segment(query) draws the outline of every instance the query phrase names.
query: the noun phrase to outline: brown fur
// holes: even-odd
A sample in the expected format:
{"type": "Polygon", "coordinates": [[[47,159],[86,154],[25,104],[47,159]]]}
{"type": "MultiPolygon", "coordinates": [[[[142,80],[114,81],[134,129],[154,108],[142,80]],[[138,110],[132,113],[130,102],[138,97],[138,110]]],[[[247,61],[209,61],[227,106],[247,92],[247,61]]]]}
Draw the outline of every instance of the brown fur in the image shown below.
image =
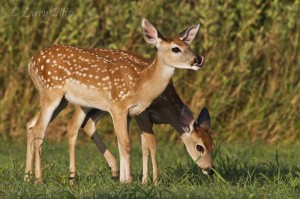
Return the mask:
{"type": "MultiPolygon", "coordinates": [[[[143,162],[143,183],[146,183],[148,175],[148,159],[151,154],[153,171],[153,181],[155,182],[159,179],[159,174],[156,157],[156,149],[157,145],[156,138],[152,129],[153,124],[171,124],[179,134],[181,136],[184,132],[181,127],[180,114],[184,104],[178,95],[173,85],[172,81],[170,81],[167,87],[159,97],[157,97],[145,111],[136,117],[136,120],[141,131],[143,162]]],[[[103,116],[103,112],[95,110],[92,110],[88,115],[89,119],[83,128],[84,130],[93,140],[105,157],[112,170],[112,175],[116,177],[118,169],[116,164],[116,160],[101,140],[96,131],[95,123],[103,116]]],[[[209,152],[213,153],[213,141],[210,135],[206,130],[195,123],[193,134],[190,138],[195,140],[196,144],[198,139],[202,141],[209,152]]],[[[76,110],[72,118],[68,125],[68,134],[77,134],[79,129],[83,122],[83,120],[80,121],[79,116],[80,112],[80,107],[76,107],[76,110]],[[74,128],[75,125],[78,128],[74,128]]],[[[129,63],[140,63],[140,67],[145,67],[149,62],[149,61],[129,53],[123,60],[129,63]]],[[[105,49],[92,49],[91,51],[98,54],[100,56],[109,56],[109,53],[105,54],[105,49]]],[[[71,158],[76,155],[70,156],[70,162],[74,167],[70,166],[73,170],[71,172],[71,177],[75,176],[75,159],[71,158]]],[[[115,50],[116,55],[122,51],[115,50]]],[[[194,148],[194,145],[186,147],[194,148]]],[[[75,143],[71,144],[75,147],[75,143]]],[[[73,150],[75,154],[75,149],[73,149],[73,150]]]]}
{"type": "MultiPolygon", "coordinates": [[[[33,174],[33,159],[35,156],[35,175],[40,183],[42,180],[42,169],[41,152],[43,140],[45,136],[45,131],[48,125],[65,106],[66,100],[83,108],[83,115],[93,108],[109,112],[112,117],[115,131],[117,136],[119,149],[121,166],[120,177],[121,182],[132,182],[130,155],[131,149],[131,142],[129,137],[128,128],[127,117],[137,115],[146,109],[155,98],[161,94],[168,84],[174,72],[175,68],[181,68],[197,70],[204,64],[203,59],[199,59],[195,63],[197,57],[190,50],[187,44],[184,47],[179,45],[183,53],[175,54],[170,50],[177,44],[173,43],[168,43],[158,37],[157,29],[147,20],[142,19],[143,35],[147,42],[156,45],[158,51],[156,57],[145,67],[139,67],[140,64],[126,63],[119,55],[115,56],[113,50],[108,50],[111,55],[109,59],[99,56],[91,51],[75,47],[54,45],[34,55],[29,62],[29,72],[34,83],[40,95],[40,100],[41,110],[29,123],[28,133],[26,167],[25,174],[33,174]],[[32,154],[31,152],[31,143],[34,145],[32,154]]],[[[194,38],[199,28],[199,24],[189,28],[184,37],[190,43],[194,38]]]]}

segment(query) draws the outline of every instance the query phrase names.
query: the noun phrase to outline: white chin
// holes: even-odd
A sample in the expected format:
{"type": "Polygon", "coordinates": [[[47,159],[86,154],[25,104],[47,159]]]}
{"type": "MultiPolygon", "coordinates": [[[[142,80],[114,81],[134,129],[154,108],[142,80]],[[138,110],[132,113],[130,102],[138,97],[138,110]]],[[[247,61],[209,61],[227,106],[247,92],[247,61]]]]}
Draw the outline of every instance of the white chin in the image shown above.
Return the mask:
{"type": "Polygon", "coordinates": [[[208,175],[208,172],[204,170],[202,170],[203,174],[208,175]]]}
{"type": "Polygon", "coordinates": [[[187,65],[189,66],[184,66],[176,67],[174,68],[183,69],[189,69],[196,70],[200,69],[200,67],[194,66],[187,65]]]}
{"type": "Polygon", "coordinates": [[[200,69],[201,68],[197,66],[193,66],[189,69],[195,70],[195,71],[200,69]]]}

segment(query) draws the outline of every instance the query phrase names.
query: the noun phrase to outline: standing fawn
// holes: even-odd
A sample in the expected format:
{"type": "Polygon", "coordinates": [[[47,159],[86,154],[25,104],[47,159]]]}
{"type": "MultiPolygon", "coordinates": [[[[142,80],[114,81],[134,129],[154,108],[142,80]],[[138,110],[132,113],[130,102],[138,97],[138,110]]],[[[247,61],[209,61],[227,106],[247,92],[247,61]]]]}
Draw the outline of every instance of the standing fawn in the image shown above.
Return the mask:
{"type": "Polygon", "coordinates": [[[189,45],[195,37],[199,28],[199,24],[191,27],[187,29],[174,38],[164,38],[150,22],[143,18],[142,23],[143,37],[147,42],[156,46],[158,51],[152,62],[145,67],[139,67],[139,65],[129,64],[123,61],[107,59],[87,50],[69,46],[63,46],[55,45],[39,52],[30,59],[28,67],[32,79],[40,95],[40,112],[29,122],[28,129],[26,166],[25,173],[29,175],[33,173],[33,160],[35,157],[35,176],[40,184],[42,181],[42,163],[41,159],[42,145],[45,135],[45,131],[48,125],[66,105],[68,101],[76,105],[82,106],[86,114],[91,108],[109,112],[112,117],[114,127],[118,142],[120,161],[120,181],[131,183],[132,179],[130,159],[131,147],[130,138],[128,132],[128,127],[129,117],[137,115],[150,105],[151,102],[163,92],[171,78],[176,68],[189,69],[198,70],[204,63],[203,57],[196,56],[190,49],[189,45]],[[31,150],[31,144],[33,144],[33,153],[31,150]]]}
{"type": "MultiPolygon", "coordinates": [[[[189,108],[184,104],[178,95],[171,81],[167,87],[159,97],[155,99],[147,109],[137,116],[135,118],[141,131],[143,162],[143,177],[142,182],[145,184],[148,176],[148,164],[149,154],[151,154],[153,173],[153,181],[156,182],[159,176],[156,158],[156,139],[152,128],[154,124],[171,124],[182,139],[186,147],[188,152],[192,158],[199,166],[205,174],[212,174],[213,161],[212,156],[214,145],[213,141],[208,131],[210,123],[210,117],[207,109],[203,108],[198,118],[197,122],[194,122],[193,115],[189,108]]],[[[99,149],[103,154],[108,163],[109,167],[111,168],[113,177],[118,176],[118,168],[117,161],[100,139],[95,126],[97,121],[108,113],[94,109],[90,111],[84,119],[85,114],[81,108],[82,107],[77,106],[72,118],[68,125],[68,138],[69,142],[71,183],[74,183],[75,171],[75,148],[78,131],[81,126],[90,138],[91,137],[99,149]]],[[[118,50],[114,50],[114,55],[119,54],[120,58],[129,63],[139,64],[142,68],[148,65],[149,61],[131,54],[127,52],[118,50]],[[120,57],[126,53],[126,57],[122,58],[122,57],[120,57]]],[[[110,51],[106,49],[92,49],[91,51],[98,54],[100,56],[111,58],[110,51]]]]}

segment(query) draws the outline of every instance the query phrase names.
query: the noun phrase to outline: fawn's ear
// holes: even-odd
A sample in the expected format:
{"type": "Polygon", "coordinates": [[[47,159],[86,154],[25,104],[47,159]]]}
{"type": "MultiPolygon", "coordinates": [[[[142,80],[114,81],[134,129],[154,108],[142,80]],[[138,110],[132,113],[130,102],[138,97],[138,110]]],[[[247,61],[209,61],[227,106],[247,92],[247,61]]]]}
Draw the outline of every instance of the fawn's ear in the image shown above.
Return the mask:
{"type": "Polygon", "coordinates": [[[182,108],[180,118],[182,129],[185,131],[183,132],[191,133],[193,130],[193,126],[195,121],[193,115],[192,111],[191,111],[187,105],[184,105],[182,108]]]}
{"type": "Polygon", "coordinates": [[[199,29],[200,25],[201,24],[197,24],[197,25],[192,26],[186,29],[180,33],[179,34],[179,38],[186,43],[190,45],[191,43],[194,39],[199,29]]]}
{"type": "Polygon", "coordinates": [[[210,123],[211,121],[209,112],[207,108],[205,106],[201,111],[198,117],[197,121],[199,126],[200,126],[207,131],[208,131],[209,127],[210,127],[210,123]]]}
{"type": "Polygon", "coordinates": [[[159,32],[155,27],[155,26],[151,24],[148,20],[143,18],[142,21],[142,29],[143,37],[147,42],[156,46],[159,44],[163,37],[162,36],[159,32]]]}

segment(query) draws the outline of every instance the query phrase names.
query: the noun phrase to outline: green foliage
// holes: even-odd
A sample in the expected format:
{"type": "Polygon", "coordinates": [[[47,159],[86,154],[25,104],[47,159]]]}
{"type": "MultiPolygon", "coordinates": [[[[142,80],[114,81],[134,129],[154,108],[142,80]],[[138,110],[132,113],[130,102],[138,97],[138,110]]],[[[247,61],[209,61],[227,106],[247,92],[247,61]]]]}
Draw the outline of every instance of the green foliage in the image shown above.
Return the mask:
{"type": "MultiPolygon", "coordinates": [[[[53,44],[68,44],[88,48],[100,47],[124,49],[139,53],[147,57],[155,56],[155,48],[144,41],[141,35],[140,26],[141,18],[145,17],[157,25],[158,29],[165,35],[174,35],[190,25],[200,22],[201,26],[197,37],[193,43],[192,48],[197,53],[205,56],[206,62],[205,67],[196,73],[192,71],[178,70],[174,77],[174,82],[177,89],[184,102],[197,114],[201,107],[207,106],[211,113],[214,136],[228,141],[233,140],[251,140],[262,139],[269,142],[292,142],[299,138],[300,126],[300,55],[299,45],[300,37],[300,1],[266,1],[262,0],[248,1],[223,0],[211,1],[153,1],[147,0],[126,2],[121,0],[105,1],[80,0],[76,1],[61,1],[2,1],[0,20],[0,103],[0,135],[4,137],[19,136],[24,137],[26,123],[38,110],[38,95],[27,72],[27,64],[29,59],[35,52],[53,44]],[[48,11],[47,15],[43,16],[40,11],[48,11]],[[58,8],[60,13],[56,16],[58,8]]],[[[69,117],[69,111],[61,117],[54,125],[64,127],[69,117]]],[[[105,131],[112,131],[110,119],[103,121],[105,131]]],[[[159,134],[161,138],[167,139],[176,137],[173,135],[159,134]]],[[[164,127],[163,131],[173,131],[168,127],[164,127]]]]}
{"type": "MultiPolygon", "coordinates": [[[[204,175],[185,152],[183,144],[172,144],[159,143],[159,149],[157,154],[161,177],[157,186],[152,185],[150,176],[148,185],[141,185],[142,169],[141,165],[142,161],[140,144],[133,144],[132,163],[134,181],[133,185],[124,185],[111,178],[110,172],[103,157],[89,139],[89,143],[79,143],[77,149],[77,159],[78,179],[75,185],[71,186],[68,181],[69,177],[68,166],[68,148],[66,143],[56,143],[46,142],[43,149],[43,173],[45,184],[39,185],[23,181],[25,153],[25,145],[15,142],[2,144],[0,148],[0,197],[5,198],[300,198],[300,176],[299,145],[292,148],[280,147],[271,147],[256,143],[244,145],[223,145],[215,155],[215,167],[219,175],[209,176],[204,175]]],[[[113,142],[112,153],[117,154],[116,142],[113,142]]]]}

